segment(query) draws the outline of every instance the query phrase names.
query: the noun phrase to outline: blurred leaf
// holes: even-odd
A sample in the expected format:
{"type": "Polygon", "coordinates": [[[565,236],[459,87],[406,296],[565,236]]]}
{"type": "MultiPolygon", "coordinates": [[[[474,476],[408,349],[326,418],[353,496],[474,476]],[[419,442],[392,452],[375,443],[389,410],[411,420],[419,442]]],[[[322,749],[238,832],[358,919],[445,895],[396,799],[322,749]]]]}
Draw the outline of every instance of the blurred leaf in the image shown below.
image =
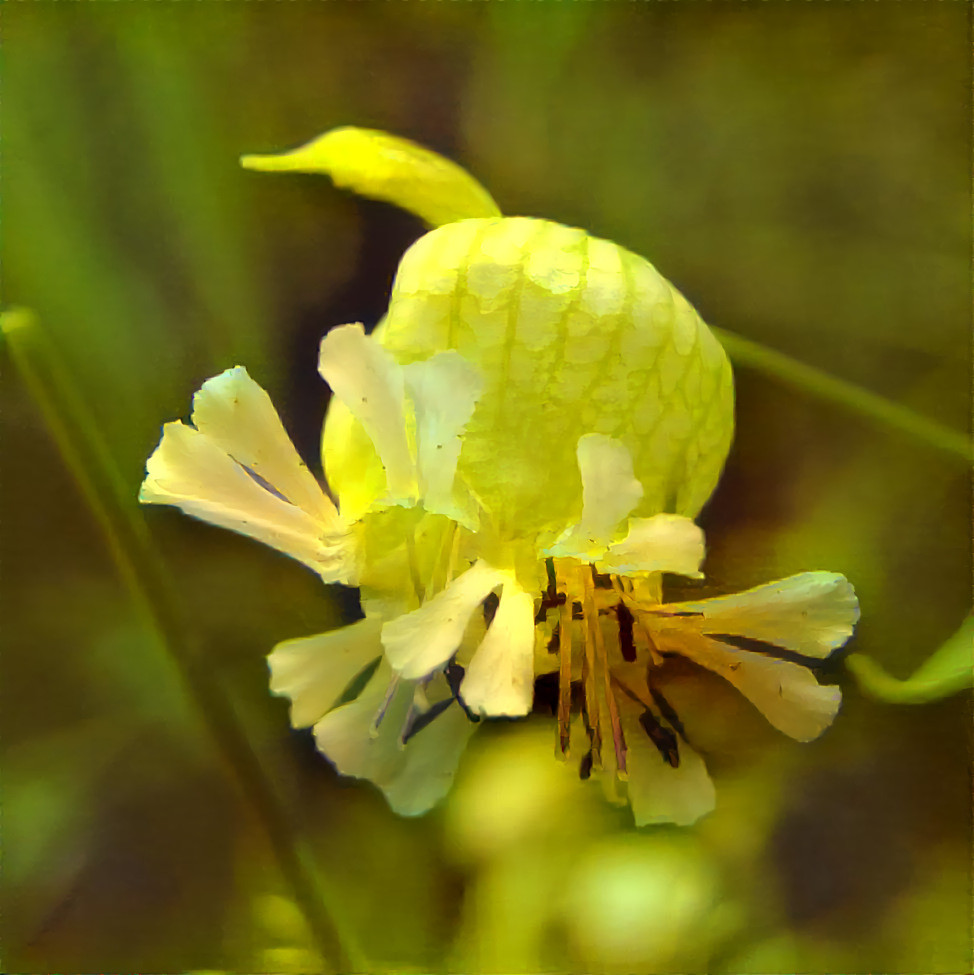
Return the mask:
{"type": "Polygon", "coordinates": [[[460,166],[432,151],[403,138],[380,131],[349,127],[335,129],[296,149],[279,155],[246,155],[241,158],[241,166],[255,171],[319,173],[330,175],[336,185],[370,198],[389,202],[417,215],[433,227],[468,218],[501,216],[500,211],[488,191],[460,166]]]}
{"type": "Polygon", "coordinates": [[[925,661],[908,679],[900,680],[890,675],[876,661],[862,654],[850,654],[845,661],[847,667],[856,679],[863,692],[874,698],[891,703],[908,704],[926,703],[944,698],[974,685],[974,616],[969,616],[959,630],[925,661]]]}
{"type": "Polygon", "coordinates": [[[715,946],[727,933],[732,917],[723,911],[716,866],[693,832],[659,831],[639,835],[607,837],[583,850],[565,888],[563,903],[569,935],[589,971],[629,973],[638,971],[663,972],[709,971],[708,959],[715,946]]]}
{"type": "Polygon", "coordinates": [[[929,851],[910,888],[897,901],[882,925],[890,944],[890,969],[905,972],[953,973],[974,971],[974,947],[971,936],[971,866],[965,843],[949,843],[929,851]]]}
{"type": "Polygon", "coordinates": [[[355,938],[337,918],[344,916],[337,898],[316,871],[314,861],[266,777],[259,758],[212,671],[199,660],[193,636],[180,615],[166,570],[153,549],[143,522],[128,495],[110,453],[57,352],[32,313],[22,308],[0,313],[0,332],[70,469],[102,529],[123,580],[178,670],[202,722],[239,782],[268,834],[279,864],[307,918],[323,957],[333,957],[337,969],[367,967],[355,938]]]}
{"type": "Polygon", "coordinates": [[[97,719],[7,750],[4,761],[4,849],[3,864],[4,882],[11,899],[7,911],[17,919],[16,929],[22,934],[33,930],[47,911],[62,898],[86,862],[95,818],[94,784],[96,776],[112,763],[124,745],[112,720],[97,719]]]}
{"type": "Polygon", "coordinates": [[[136,147],[147,168],[140,186],[161,235],[171,248],[159,256],[186,276],[188,286],[196,291],[200,334],[209,343],[214,361],[231,360],[265,363],[271,334],[265,302],[247,250],[249,215],[243,203],[243,182],[223,144],[219,124],[195,93],[206,88],[209,64],[198,59],[178,26],[168,20],[117,17],[106,18],[133,103],[136,132],[144,144],[136,147]]]}

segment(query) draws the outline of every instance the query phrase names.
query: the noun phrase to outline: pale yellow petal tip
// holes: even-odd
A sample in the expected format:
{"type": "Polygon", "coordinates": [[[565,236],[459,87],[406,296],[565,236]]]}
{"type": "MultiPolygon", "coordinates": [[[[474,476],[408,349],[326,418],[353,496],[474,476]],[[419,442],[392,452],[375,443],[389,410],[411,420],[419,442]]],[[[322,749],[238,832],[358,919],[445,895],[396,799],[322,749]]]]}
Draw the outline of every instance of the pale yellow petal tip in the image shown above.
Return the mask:
{"type": "Polygon", "coordinates": [[[600,571],[631,573],[639,572],[664,571],[690,578],[704,578],[700,568],[705,556],[704,533],[690,518],[669,513],[661,513],[648,518],[637,518],[630,521],[630,530],[626,538],[610,546],[605,556],[597,565],[600,571]]]}
{"type": "Polygon", "coordinates": [[[363,196],[388,202],[415,214],[433,227],[463,219],[500,217],[500,210],[486,189],[465,170],[448,159],[409,140],[380,131],[353,127],[341,127],[329,131],[304,145],[283,154],[250,154],[240,157],[243,168],[255,171],[321,173],[331,177],[336,186],[347,188],[363,196]]]}
{"type": "Polygon", "coordinates": [[[253,171],[274,172],[296,170],[296,167],[290,153],[278,155],[246,154],[240,157],[239,162],[242,168],[253,171]]]}

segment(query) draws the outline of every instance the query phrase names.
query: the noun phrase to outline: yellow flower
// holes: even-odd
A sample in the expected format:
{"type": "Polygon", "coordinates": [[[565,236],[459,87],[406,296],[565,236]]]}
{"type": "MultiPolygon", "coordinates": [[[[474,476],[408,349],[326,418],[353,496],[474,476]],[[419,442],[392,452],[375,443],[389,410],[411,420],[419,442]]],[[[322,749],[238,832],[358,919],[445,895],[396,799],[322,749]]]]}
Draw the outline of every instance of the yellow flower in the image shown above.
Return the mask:
{"type": "Polygon", "coordinates": [[[838,707],[838,689],[821,687],[801,665],[734,647],[718,636],[744,636],[818,657],[847,640],[857,611],[851,589],[842,577],[813,572],[741,595],[676,607],[660,602],[661,572],[700,576],[703,536],[692,520],[715,487],[732,437],[733,395],[730,367],[719,343],[683,297],[646,261],[609,242],[545,220],[497,217],[495,204],[463,170],[435,167],[428,152],[383,134],[343,129],[275,162],[248,160],[256,168],[301,168],[338,173],[336,147],[353,146],[359,170],[342,163],[341,178],[372,195],[401,201],[431,221],[452,220],[418,240],[402,259],[386,316],[369,337],[360,324],[335,327],[322,340],[318,370],[334,391],[323,433],[324,466],[337,507],[300,461],[264,391],[238,366],[207,382],[195,396],[192,426],[170,422],[148,464],[141,500],[168,505],[257,539],[306,564],[326,581],[359,586],[365,618],[342,630],[283,643],[270,654],[271,690],[289,697],[294,727],[313,726],[318,747],[343,774],[371,779],[402,814],[421,813],[446,793],[475,718],[520,717],[531,711],[536,675],[558,670],[560,748],[570,745],[572,684],[581,687],[591,763],[627,782],[637,822],[691,822],[713,805],[712,787],[677,718],[654,686],[653,668],[665,654],[678,653],[728,678],[786,733],[810,738],[828,724],[838,707]],[[457,192],[433,205],[420,177],[429,172],[457,192]],[[410,180],[390,183],[400,150],[410,180]]]}
{"type": "MultiPolygon", "coordinates": [[[[554,559],[552,585],[543,602],[544,611],[557,610],[556,618],[539,622],[547,637],[548,671],[559,667],[558,719],[560,748],[583,744],[582,777],[595,770],[622,783],[638,825],[666,822],[689,825],[714,808],[715,792],[702,760],[692,746],[693,728],[686,729],[660,685],[661,670],[667,657],[680,656],[722,677],[745,696],[778,730],[800,741],[812,740],[828,728],[838,711],[842,694],[837,686],[821,685],[810,669],[849,639],[859,615],[854,589],[842,575],[828,572],[805,572],[734,595],[680,603],[662,602],[660,572],[628,571],[631,566],[603,561],[585,567],[575,560],[554,559]],[[573,721],[572,687],[580,688],[581,722],[573,721]]],[[[654,550],[662,553],[659,568],[688,577],[703,555],[703,535],[681,527],[654,550]]]]}

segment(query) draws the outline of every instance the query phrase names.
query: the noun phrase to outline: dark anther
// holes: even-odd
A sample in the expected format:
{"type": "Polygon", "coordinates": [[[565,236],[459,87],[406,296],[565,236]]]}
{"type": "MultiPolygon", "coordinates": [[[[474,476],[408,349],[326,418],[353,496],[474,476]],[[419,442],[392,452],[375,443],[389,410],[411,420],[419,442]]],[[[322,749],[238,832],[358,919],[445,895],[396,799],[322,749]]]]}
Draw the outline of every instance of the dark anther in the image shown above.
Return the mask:
{"type": "Polygon", "coordinates": [[[559,695],[559,676],[557,672],[539,675],[535,680],[534,689],[534,710],[549,713],[554,716],[557,712],[559,695]]]}
{"type": "Polygon", "coordinates": [[[594,760],[593,755],[593,751],[590,749],[583,757],[580,763],[579,772],[579,776],[581,780],[586,780],[591,776],[594,760]]]}
{"type": "Polygon", "coordinates": [[[454,698],[467,716],[472,722],[480,722],[480,715],[470,710],[467,706],[460,694],[460,685],[465,674],[465,668],[453,661],[452,661],[445,667],[444,674],[454,698]]]}
{"type": "Polygon", "coordinates": [[[752,638],[730,634],[708,633],[711,637],[738,649],[796,663],[809,669],[815,669],[822,668],[826,661],[816,658],[808,657],[797,652],[788,650],[771,643],[752,638]]]}
{"type": "Polygon", "coordinates": [[[677,738],[673,731],[662,726],[649,709],[640,714],[639,722],[663,758],[672,767],[676,769],[679,765],[679,754],[677,738]]]}
{"type": "Polygon", "coordinates": [[[702,617],[704,613],[696,611],[667,611],[665,612],[657,612],[657,615],[660,615],[670,617],[702,617]]]}
{"type": "Polygon", "coordinates": [[[535,625],[544,622],[547,618],[547,613],[548,609],[555,608],[562,605],[566,602],[567,598],[564,593],[546,591],[542,595],[538,612],[535,617],[535,625]]]}
{"type": "MultiPolygon", "coordinates": [[[[534,683],[534,708],[535,712],[557,714],[560,692],[560,677],[557,671],[536,676],[534,683]]],[[[583,713],[584,705],[584,686],[580,680],[571,681],[570,690],[570,713],[575,714],[583,713]]]]}
{"type": "Polygon", "coordinates": [[[572,605],[572,620],[580,620],[584,619],[584,615],[581,603],[576,601],[572,605]]]}
{"type": "Polygon", "coordinates": [[[565,594],[560,592],[550,593],[547,590],[542,596],[541,602],[543,607],[548,608],[554,608],[564,604],[567,598],[565,594]]]}
{"type": "Polygon", "coordinates": [[[628,662],[634,662],[637,657],[633,633],[634,617],[624,603],[620,602],[616,608],[621,652],[624,660],[628,662]]]}
{"type": "Polygon", "coordinates": [[[682,723],[675,710],[672,706],[659,690],[650,683],[648,688],[653,699],[660,711],[662,716],[681,737],[686,740],[686,734],[682,723]]]}
{"type": "Polygon", "coordinates": [[[456,698],[459,693],[459,687],[465,673],[465,669],[454,661],[450,661],[444,670],[444,674],[451,691],[456,698]]]}
{"type": "Polygon", "coordinates": [[[547,610],[564,604],[567,598],[565,594],[557,591],[557,581],[552,557],[545,560],[545,561],[547,576],[547,586],[541,597],[539,610],[535,618],[535,624],[544,622],[547,617],[547,610]]]}
{"type": "Polygon", "coordinates": [[[560,624],[556,624],[553,629],[552,634],[547,643],[546,649],[549,654],[554,654],[558,653],[560,636],[560,624]]]}
{"type": "Polygon", "coordinates": [[[594,586],[597,588],[608,589],[612,588],[611,575],[597,572],[594,565],[590,565],[591,572],[594,586]]]}
{"type": "Polygon", "coordinates": [[[482,606],[485,625],[489,628],[493,620],[499,604],[499,596],[495,593],[491,591],[483,601],[482,606]]]}
{"type": "Polygon", "coordinates": [[[416,734],[432,723],[434,719],[444,712],[454,702],[454,698],[450,697],[433,705],[427,711],[423,712],[411,708],[401,733],[401,740],[404,745],[416,734]]]}
{"type": "Polygon", "coordinates": [[[241,464],[240,467],[261,487],[280,500],[291,503],[289,499],[285,496],[267,480],[249,466],[241,464]]]}
{"type": "Polygon", "coordinates": [[[553,597],[557,592],[557,582],[553,558],[545,558],[545,563],[547,579],[547,593],[553,597]]]}

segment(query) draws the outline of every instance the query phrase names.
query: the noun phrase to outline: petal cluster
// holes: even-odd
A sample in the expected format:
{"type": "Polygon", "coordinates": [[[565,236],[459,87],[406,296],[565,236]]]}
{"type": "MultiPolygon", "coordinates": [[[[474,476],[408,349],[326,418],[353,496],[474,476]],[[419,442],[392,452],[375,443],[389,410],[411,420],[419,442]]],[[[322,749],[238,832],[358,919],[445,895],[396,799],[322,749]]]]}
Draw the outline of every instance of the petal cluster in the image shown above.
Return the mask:
{"type": "Polygon", "coordinates": [[[678,603],[664,600],[664,572],[699,579],[706,549],[694,519],[717,483],[733,434],[733,385],[729,363],[719,343],[685,298],[645,260],[610,242],[546,220],[501,217],[490,195],[463,170],[424,149],[384,133],[342,128],[281,157],[245,157],[248,168],[322,172],[366,195],[395,202],[438,227],[407,250],[396,277],[387,314],[370,336],[358,323],[332,328],[321,342],[318,371],[334,392],[321,439],[330,495],[302,463],[266,393],[239,366],[207,381],[195,396],[190,423],[170,422],[148,464],[140,498],[247,535],[306,565],[324,580],[359,586],[364,618],[337,631],[283,642],[268,657],[271,691],[289,698],[293,727],[312,728],[318,748],[341,773],[373,781],[401,814],[421,814],[447,792],[465,744],[482,718],[515,718],[533,710],[537,679],[556,674],[558,746],[577,755],[582,776],[598,776],[632,806],[636,823],[692,823],[715,805],[714,785],[660,678],[669,657],[679,656],[733,684],[778,729],[800,741],[817,737],[838,713],[840,689],[819,683],[813,669],[849,638],[859,614],[855,594],[842,575],[811,571],[732,596],[678,603]]]}
{"type": "Polygon", "coordinates": [[[800,741],[812,740],[830,726],[842,700],[839,687],[820,683],[812,670],[851,637],[859,612],[854,590],[842,574],[809,571],[737,594],[691,602],[669,603],[662,598],[661,572],[699,578],[704,552],[702,531],[688,519],[670,514],[626,519],[627,509],[638,505],[639,495],[623,445],[595,435],[579,440],[577,455],[585,502],[580,520],[543,554],[552,558],[554,581],[542,607],[558,609],[557,621],[542,620],[549,652],[548,670],[558,669],[559,697],[557,710],[562,750],[581,752],[583,777],[598,771],[623,787],[638,825],[661,822],[692,823],[713,808],[716,794],[699,754],[692,746],[693,728],[687,729],[664,693],[665,659],[676,655],[723,678],[743,694],[775,728],[800,741]],[[574,687],[580,691],[583,703],[577,711],[572,704],[574,687]]]}
{"type": "Polygon", "coordinates": [[[190,515],[256,539],[307,565],[326,582],[345,581],[348,561],[348,527],[298,455],[265,391],[252,380],[244,368],[237,366],[207,381],[193,398],[192,426],[179,421],[165,424],[161,441],[147,463],[147,474],[138,497],[144,503],[175,505],[190,515]]]}
{"type": "MultiPolygon", "coordinates": [[[[384,479],[356,520],[339,511],[299,457],[267,395],[240,366],[207,381],[195,396],[191,423],[166,423],[159,446],[149,459],[139,499],[145,503],[173,505],[198,518],[252,537],[306,564],[326,582],[376,582],[368,552],[375,521],[391,509],[416,509],[419,518],[467,520],[453,490],[461,434],[480,393],[478,373],[455,353],[446,351],[403,367],[365,334],[361,324],[334,328],[321,343],[319,369],[343,405],[368,434],[383,465],[384,479]]],[[[320,748],[342,773],[368,778],[382,787],[394,808],[405,814],[424,811],[447,790],[462,745],[474,728],[444,676],[444,667],[463,641],[469,618],[494,585],[515,585],[509,575],[490,570],[486,578],[476,565],[432,599],[396,580],[382,609],[341,630],[280,644],[270,655],[271,691],[290,697],[292,725],[313,727],[320,748]],[[371,666],[376,669],[354,700],[343,700],[348,690],[371,666]],[[412,612],[393,615],[388,607],[403,610],[410,599],[421,604],[412,612]]],[[[519,673],[521,715],[531,706],[530,653],[527,674],[519,673]]],[[[509,617],[512,601],[505,598],[502,619],[509,617]]],[[[528,632],[533,640],[533,617],[529,613],[528,632]]]]}
{"type": "Polygon", "coordinates": [[[532,710],[536,676],[558,670],[560,747],[582,752],[582,773],[607,775],[628,799],[638,823],[691,823],[714,807],[715,793],[701,757],[658,684],[657,671],[668,656],[679,655],[736,686],[776,728],[799,740],[813,739],[831,723],[840,705],[839,688],[820,684],[809,667],[847,641],[859,614],[855,594],[842,575],[811,571],[735,595],[671,604],[662,599],[662,572],[700,579],[704,536],[690,518],[671,513],[636,516],[645,494],[623,441],[597,432],[582,435],[574,447],[582,510],[554,539],[542,528],[525,542],[498,531],[489,511],[456,473],[483,384],[477,370],[452,350],[402,366],[358,325],[335,328],[321,343],[320,369],[341,407],[367,436],[384,475],[357,497],[356,519],[339,511],[299,458],[265,392],[238,366],[206,382],[195,397],[191,424],[169,423],[148,465],[141,500],[175,505],[190,514],[265,542],[316,571],[325,582],[360,582],[367,617],[338,631],[281,643],[270,655],[271,691],[290,698],[293,726],[313,728],[318,746],[341,773],[372,780],[401,814],[421,813],[445,794],[476,717],[519,717],[532,710]],[[576,687],[584,703],[579,711],[571,704],[576,687]],[[546,586],[533,585],[544,567],[546,586]],[[519,556],[527,545],[529,571],[519,556]]]}

